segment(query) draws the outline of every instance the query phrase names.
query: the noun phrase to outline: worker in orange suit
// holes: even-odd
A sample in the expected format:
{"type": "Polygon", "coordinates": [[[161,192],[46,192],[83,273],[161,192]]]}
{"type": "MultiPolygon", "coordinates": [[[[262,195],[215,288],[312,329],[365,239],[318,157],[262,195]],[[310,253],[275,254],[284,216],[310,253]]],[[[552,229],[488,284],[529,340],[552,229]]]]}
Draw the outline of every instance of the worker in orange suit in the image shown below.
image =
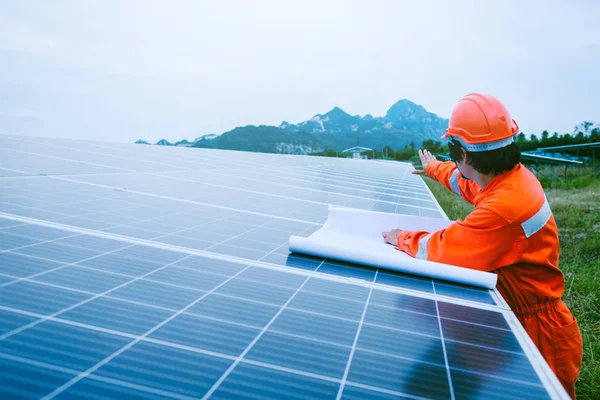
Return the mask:
{"type": "Polygon", "coordinates": [[[564,277],[558,266],[560,249],[557,226],[542,188],[536,177],[520,163],[520,154],[514,138],[519,128],[502,103],[492,96],[473,93],[466,96],[457,103],[451,115],[448,128],[443,138],[449,138],[451,162],[439,162],[427,150],[419,151],[424,171],[413,171],[417,174],[425,174],[476,207],[464,220],[458,220],[447,228],[436,232],[396,230],[383,233],[384,240],[416,258],[496,273],[498,277],[497,288],[516,315],[534,343],[571,397],[575,399],[575,384],[582,365],[582,340],[578,323],[561,299],[564,291],[564,277]]]}

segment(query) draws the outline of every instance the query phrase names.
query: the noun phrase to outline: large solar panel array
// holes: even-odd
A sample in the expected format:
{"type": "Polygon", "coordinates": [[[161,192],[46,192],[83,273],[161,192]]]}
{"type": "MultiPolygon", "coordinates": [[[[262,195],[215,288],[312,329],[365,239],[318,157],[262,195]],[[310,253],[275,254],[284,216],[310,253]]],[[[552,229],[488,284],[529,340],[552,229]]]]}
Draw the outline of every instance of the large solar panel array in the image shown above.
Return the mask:
{"type": "Polygon", "coordinates": [[[328,204],[368,210],[436,217],[445,216],[421,179],[411,174],[411,165],[398,163],[147,146],[0,136],[0,379],[0,398],[216,398],[420,399],[513,398],[526,392],[528,398],[558,398],[565,394],[497,292],[413,276],[288,253],[289,235],[310,235],[326,220],[328,204]]]}

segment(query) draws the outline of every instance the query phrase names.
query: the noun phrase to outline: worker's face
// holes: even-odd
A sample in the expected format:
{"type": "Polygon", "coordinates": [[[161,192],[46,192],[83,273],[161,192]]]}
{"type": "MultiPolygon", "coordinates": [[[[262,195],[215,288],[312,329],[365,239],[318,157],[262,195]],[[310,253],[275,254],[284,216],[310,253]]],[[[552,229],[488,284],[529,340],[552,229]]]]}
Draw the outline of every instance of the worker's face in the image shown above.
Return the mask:
{"type": "Polygon", "coordinates": [[[457,167],[463,178],[467,180],[471,180],[472,178],[472,174],[475,170],[469,165],[467,161],[468,157],[465,150],[461,149],[463,153],[463,160],[459,162],[455,160],[456,161],[454,161],[457,167]]]}

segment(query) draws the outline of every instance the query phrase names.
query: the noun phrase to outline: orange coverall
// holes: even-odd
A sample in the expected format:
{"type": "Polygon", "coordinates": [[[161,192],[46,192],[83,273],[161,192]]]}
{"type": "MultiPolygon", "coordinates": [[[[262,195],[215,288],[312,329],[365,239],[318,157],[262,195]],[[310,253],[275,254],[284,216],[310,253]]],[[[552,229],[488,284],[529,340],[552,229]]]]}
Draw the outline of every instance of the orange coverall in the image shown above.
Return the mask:
{"type": "Polygon", "coordinates": [[[427,175],[475,206],[475,210],[463,220],[457,221],[447,228],[433,233],[418,231],[402,231],[398,237],[398,248],[414,257],[483,271],[494,272],[498,275],[497,287],[547,362],[571,397],[575,399],[575,384],[582,365],[582,339],[577,321],[561,299],[564,291],[564,276],[557,266],[560,252],[557,227],[543,190],[536,177],[520,163],[509,171],[494,177],[492,181],[482,189],[473,181],[463,179],[454,162],[433,161],[425,170],[427,175]]]}

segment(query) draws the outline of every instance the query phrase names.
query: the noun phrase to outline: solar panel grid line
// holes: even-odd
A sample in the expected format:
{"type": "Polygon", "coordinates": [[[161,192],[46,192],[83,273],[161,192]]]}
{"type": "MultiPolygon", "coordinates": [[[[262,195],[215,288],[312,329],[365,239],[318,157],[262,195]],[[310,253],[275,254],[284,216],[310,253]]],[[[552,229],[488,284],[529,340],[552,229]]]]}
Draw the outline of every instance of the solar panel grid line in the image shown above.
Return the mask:
{"type": "Polygon", "coordinates": [[[304,281],[296,290],[272,318],[236,359],[233,363],[213,385],[202,398],[202,400],[206,400],[218,389],[221,384],[229,375],[233,370],[248,353],[269,328],[272,324],[283,311],[300,291],[308,281],[311,277],[307,277],[304,281]]]}
{"type": "Polygon", "coordinates": [[[121,348],[117,351],[85,371],[77,375],[77,376],[47,395],[42,398],[45,400],[50,400],[67,389],[80,380],[89,375],[116,357],[160,328],[172,320],[216,290],[230,281],[251,266],[246,267],[209,291],[202,295],[196,300],[153,327],[140,336],[121,348]]]}
{"type": "MultiPolygon", "coordinates": [[[[358,326],[351,349],[343,376],[340,385],[336,398],[336,400],[340,400],[342,396],[347,379],[350,368],[357,345],[360,334],[362,328],[369,303],[373,291],[372,287],[369,291],[358,326]]],[[[376,271],[373,281],[374,283],[376,280],[378,271],[376,271]]]]}
{"type": "MultiPolygon", "coordinates": [[[[35,321],[21,327],[0,335],[0,340],[4,340],[14,335],[39,324],[45,321],[50,317],[54,317],[75,308],[88,303],[124,286],[141,279],[144,277],[162,269],[166,268],[172,264],[168,264],[166,265],[139,277],[136,277],[120,285],[110,289],[102,293],[96,294],[89,298],[49,315],[37,321],[35,321]]],[[[67,264],[49,271],[43,272],[35,275],[38,276],[58,270],[74,264],[67,264]]],[[[104,254],[107,254],[113,253],[123,249],[119,249],[111,252],[108,252],[104,254]]],[[[32,276],[28,279],[35,278],[35,276],[32,276]]],[[[125,248],[134,246],[133,245],[125,247],[125,248]]],[[[12,282],[17,284],[17,281],[12,282]]],[[[8,286],[7,284],[2,287],[8,286]]],[[[181,258],[187,258],[188,256],[181,258]]],[[[92,258],[99,257],[96,256],[92,258]]]]}
{"type": "MultiPolygon", "coordinates": [[[[438,319],[438,324],[441,341],[446,371],[448,381],[451,400],[455,400],[456,398],[453,385],[452,380],[446,347],[443,330],[438,302],[436,299],[435,303],[437,319],[438,319]]],[[[435,295],[435,285],[433,285],[434,293],[435,295]]]]}

